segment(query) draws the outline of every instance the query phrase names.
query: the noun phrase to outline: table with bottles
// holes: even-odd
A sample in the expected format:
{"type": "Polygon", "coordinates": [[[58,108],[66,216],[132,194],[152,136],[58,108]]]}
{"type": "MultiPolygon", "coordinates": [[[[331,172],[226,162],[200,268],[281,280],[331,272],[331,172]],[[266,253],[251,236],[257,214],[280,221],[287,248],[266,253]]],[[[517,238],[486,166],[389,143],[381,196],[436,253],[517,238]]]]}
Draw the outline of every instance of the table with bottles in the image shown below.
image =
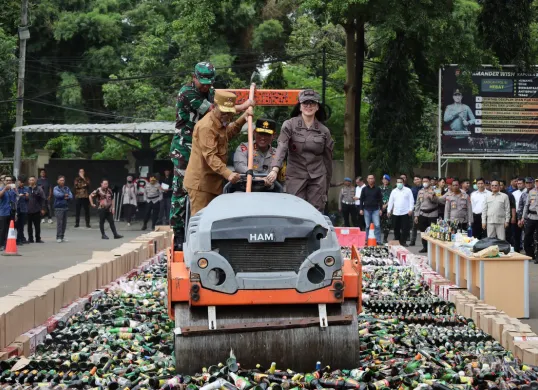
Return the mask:
{"type": "Polygon", "coordinates": [[[460,287],[465,288],[474,295],[478,297],[487,304],[492,305],[516,318],[529,318],[529,267],[530,257],[517,253],[490,258],[479,258],[454,246],[454,242],[447,240],[448,235],[444,236],[445,240],[434,238],[423,232],[422,237],[428,244],[428,263],[436,272],[460,287]]]}

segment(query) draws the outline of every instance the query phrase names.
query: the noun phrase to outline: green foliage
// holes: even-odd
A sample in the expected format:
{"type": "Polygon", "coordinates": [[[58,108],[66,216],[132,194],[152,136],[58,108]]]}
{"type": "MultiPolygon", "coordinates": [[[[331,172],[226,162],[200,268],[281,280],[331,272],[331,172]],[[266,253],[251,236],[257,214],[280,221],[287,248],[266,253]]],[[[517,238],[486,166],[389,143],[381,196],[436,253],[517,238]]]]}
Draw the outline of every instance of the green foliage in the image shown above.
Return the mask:
{"type": "MultiPolygon", "coordinates": [[[[365,24],[365,68],[361,96],[361,156],[370,155],[376,169],[400,169],[434,157],[436,151],[437,101],[437,73],[440,66],[450,63],[460,63],[463,71],[458,81],[464,88],[471,88],[470,71],[481,63],[496,64],[514,62],[521,67],[532,64],[538,56],[538,25],[534,2],[527,0],[429,0],[413,1],[391,0],[41,0],[30,3],[31,38],[28,44],[26,83],[26,96],[31,99],[88,112],[80,112],[29,101],[25,106],[25,123],[100,123],[157,120],[174,121],[176,95],[182,84],[190,81],[194,63],[210,60],[217,68],[216,88],[247,88],[253,71],[260,69],[266,60],[274,61],[266,78],[256,82],[264,88],[313,88],[322,93],[322,53],[325,49],[327,79],[326,102],[333,112],[328,124],[335,139],[335,159],[342,159],[346,77],[346,53],[346,32],[352,31],[355,21],[365,24]]],[[[50,140],[40,134],[27,134],[24,153],[31,154],[36,146],[46,143],[48,148],[65,157],[124,158],[130,147],[111,139],[60,135],[50,140]]],[[[5,0],[0,18],[0,101],[15,98],[17,33],[20,17],[20,1],[5,0]]],[[[2,136],[9,135],[14,121],[14,102],[7,102],[0,105],[2,136]]],[[[255,115],[272,117],[280,124],[289,116],[290,108],[257,107],[255,115]]],[[[168,146],[158,146],[159,155],[166,158],[168,146]]],[[[152,142],[152,146],[161,145],[162,140],[152,142]]]]}
{"type": "Polygon", "coordinates": [[[63,134],[62,135],[52,138],[46,143],[44,148],[51,151],[55,152],[59,156],[63,158],[78,158],[83,156],[83,155],[80,149],[82,138],[75,135],[63,134]]]}
{"type": "MultiPolygon", "coordinates": [[[[0,90],[2,90],[9,87],[12,82],[15,75],[17,63],[15,55],[16,45],[16,40],[14,37],[7,35],[5,31],[0,27],[0,90]]],[[[2,96],[1,92],[0,96],[2,96]]]]}
{"type": "Polygon", "coordinates": [[[407,54],[404,35],[400,33],[388,46],[383,58],[385,65],[374,72],[374,85],[370,98],[372,106],[368,130],[372,145],[370,156],[370,170],[378,173],[411,172],[417,161],[415,150],[418,145],[416,134],[423,132],[423,127],[422,117],[424,109],[424,104],[419,85],[418,78],[414,73],[407,54]]]}
{"type": "Polygon", "coordinates": [[[491,50],[497,57],[500,63],[504,65],[509,64],[514,64],[521,69],[529,69],[534,63],[535,58],[531,58],[532,49],[531,32],[531,25],[535,18],[535,11],[531,0],[514,0],[509,2],[502,0],[481,0],[482,8],[478,18],[479,33],[487,49],[491,50]]]}
{"type": "Polygon", "coordinates": [[[254,28],[252,44],[253,49],[261,52],[268,53],[281,52],[284,42],[284,29],[280,21],[272,19],[264,22],[254,28]]]}
{"type": "MultiPolygon", "coordinates": [[[[94,153],[91,158],[94,160],[104,160],[127,159],[132,149],[132,148],[111,138],[105,137],[104,140],[103,151],[94,153]]],[[[132,140],[125,137],[119,136],[121,138],[132,144],[136,144],[140,145],[140,143],[132,140]]]]}

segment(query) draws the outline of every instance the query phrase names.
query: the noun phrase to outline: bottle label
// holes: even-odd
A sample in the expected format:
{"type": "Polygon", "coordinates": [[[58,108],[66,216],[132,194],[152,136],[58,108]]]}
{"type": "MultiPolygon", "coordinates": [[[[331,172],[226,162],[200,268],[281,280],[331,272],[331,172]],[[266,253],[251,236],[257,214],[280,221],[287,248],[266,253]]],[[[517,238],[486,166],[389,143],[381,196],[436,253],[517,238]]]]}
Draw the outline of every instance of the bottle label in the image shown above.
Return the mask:
{"type": "Polygon", "coordinates": [[[373,386],[378,390],[380,390],[386,387],[390,387],[390,383],[387,380],[383,379],[384,380],[377,381],[373,383],[373,386]]]}

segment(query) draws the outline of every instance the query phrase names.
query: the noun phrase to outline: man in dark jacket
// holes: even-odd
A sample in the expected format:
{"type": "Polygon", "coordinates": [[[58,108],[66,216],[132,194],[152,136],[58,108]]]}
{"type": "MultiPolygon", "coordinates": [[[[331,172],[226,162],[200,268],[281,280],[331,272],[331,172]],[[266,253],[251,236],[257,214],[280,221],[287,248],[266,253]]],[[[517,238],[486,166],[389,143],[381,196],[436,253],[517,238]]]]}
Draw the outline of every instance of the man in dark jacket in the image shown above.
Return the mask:
{"type": "Polygon", "coordinates": [[[376,240],[378,244],[382,244],[381,235],[381,229],[380,218],[382,214],[383,199],[381,189],[375,185],[376,183],[374,175],[369,175],[367,178],[368,185],[363,188],[360,197],[360,215],[363,215],[365,220],[366,229],[369,229],[370,223],[374,224],[376,240]]]}
{"type": "Polygon", "coordinates": [[[41,233],[40,222],[41,218],[46,212],[46,197],[42,188],[37,185],[37,181],[35,176],[30,176],[29,181],[28,217],[28,243],[44,243],[41,239],[41,233]],[[33,231],[35,227],[35,242],[33,231]]]}
{"type": "MultiPolygon", "coordinates": [[[[415,205],[416,203],[419,191],[423,188],[422,183],[422,177],[419,175],[414,175],[413,183],[414,185],[411,189],[413,195],[414,201],[415,205]]],[[[410,222],[411,229],[410,242],[410,246],[414,246],[416,241],[418,226],[419,225],[414,223],[414,219],[415,218],[411,217],[411,224],[410,222]]]]}
{"type": "Polygon", "coordinates": [[[59,176],[57,181],[58,185],[54,188],[53,193],[55,201],[54,202],[54,207],[57,220],[57,242],[59,243],[69,241],[65,237],[66,225],[67,221],[68,205],[69,201],[73,199],[73,195],[71,191],[65,184],[65,176],[59,176]]]}

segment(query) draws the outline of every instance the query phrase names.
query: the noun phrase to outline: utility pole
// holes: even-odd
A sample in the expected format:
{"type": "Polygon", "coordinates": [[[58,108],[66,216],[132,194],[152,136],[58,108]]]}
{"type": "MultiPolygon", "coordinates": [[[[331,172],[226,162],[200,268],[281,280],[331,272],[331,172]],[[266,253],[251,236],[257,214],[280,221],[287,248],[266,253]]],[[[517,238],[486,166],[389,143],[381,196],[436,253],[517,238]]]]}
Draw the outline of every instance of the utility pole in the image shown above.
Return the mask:
{"type": "Polygon", "coordinates": [[[360,138],[361,130],[361,112],[362,96],[363,82],[364,64],[365,42],[365,24],[361,18],[357,18],[355,28],[356,26],[355,66],[355,88],[354,131],[355,144],[354,165],[355,175],[359,176],[362,174],[361,170],[361,142],[360,138]]]}
{"type": "Polygon", "coordinates": [[[325,110],[326,98],[326,80],[327,76],[326,67],[326,51],[325,42],[324,42],[322,50],[322,104],[325,110]]]}
{"type": "MultiPolygon", "coordinates": [[[[22,0],[21,7],[21,25],[19,28],[19,40],[20,44],[19,65],[17,89],[16,118],[15,128],[23,125],[24,95],[25,64],[27,41],[30,37],[28,26],[28,0],[22,0]]],[[[14,162],[13,175],[18,178],[20,172],[22,149],[22,132],[15,132],[14,162]]]]}

